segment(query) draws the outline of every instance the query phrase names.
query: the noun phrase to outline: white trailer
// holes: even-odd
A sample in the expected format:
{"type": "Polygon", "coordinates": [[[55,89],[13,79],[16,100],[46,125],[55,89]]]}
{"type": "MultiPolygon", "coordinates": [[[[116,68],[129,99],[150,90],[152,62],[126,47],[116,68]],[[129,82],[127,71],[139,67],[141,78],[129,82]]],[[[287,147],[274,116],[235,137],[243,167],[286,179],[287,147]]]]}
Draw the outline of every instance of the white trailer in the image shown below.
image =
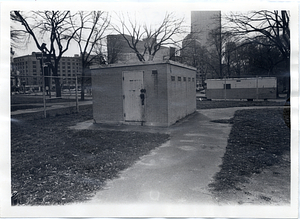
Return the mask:
{"type": "Polygon", "coordinates": [[[207,79],[206,82],[207,86],[206,95],[207,99],[245,99],[249,100],[258,99],[275,99],[277,96],[277,77],[256,77],[254,78],[235,78],[213,79],[207,79]]]}

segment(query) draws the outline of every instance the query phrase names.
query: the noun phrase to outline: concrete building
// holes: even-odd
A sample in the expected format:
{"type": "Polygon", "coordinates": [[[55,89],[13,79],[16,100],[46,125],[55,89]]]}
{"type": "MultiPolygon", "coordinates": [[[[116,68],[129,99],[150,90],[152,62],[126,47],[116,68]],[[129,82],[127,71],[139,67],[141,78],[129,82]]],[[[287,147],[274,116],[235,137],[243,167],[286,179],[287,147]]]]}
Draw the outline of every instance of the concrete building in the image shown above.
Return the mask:
{"type": "MultiPolygon", "coordinates": [[[[20,80],[23,85],[34,87],[38,87],[42,86],[42,73],[40,61],[36,59],[36,54],[34,51],[31,55],[27,55],[13,58],[14,72],[12,72],[13,76],[18,75],[20,80]]],[[[81,62],[79,54],[72,57],[62,57],[59,64],[58,73],[59,77],[62,79],[61,83],[67,85],[74,84],[74,79],[69,78],[71,77],[80,76],[82,72],[81,62]]],[[[45,75],[49,74],[45,71],[45,75]]],[[[52,84],[54,84],[54,80],[53,82],[52,84]]]]}
{"type": "Polygon", "coordinates": [[[209,39],[211,38],[210,33],[212,31],[217,29],[221,29],[221,11],[192,11],[191,14],[191,34],[193,35],[193,39],[195,39],[202,45],[208,46],[209,44],[209,39]]]}
{"type": "Polygon", "coordinates": [[[221,11],[191,11],[191,31],[189,35],[183,40],[182,47],[183,48],[181,54],[182,62],[197,68],[197,86],[203,86],[203,83],[206,77],[211,77],[212,73],[211,66],[207,65],[209,59],[208,54],[216,53],[216,49],[215,45],[212,45],[211,36],[212,31],[218,32],[221,31],[221,11]]]}
{"type": "MultiPolygon", "coordinates": [[[[140,61],[137,57],[136,53],[129,47],[127,42],[122,35],[118,34],[116,35],[108,35],[107,38],[107,48],[108,62],[109,64],[120,63],[126,64],[127,63],[135,63],[140,61]]],[[[158,62],[156,61],[161,61],[171,59],[175,57],[175,48],[170,47],[172,48],[162,46],[159,51],[155,54],[153,61],[158,62]]],[[[138,50],[142,55],[145,48],[144,46],[146,42],[146,40],[145,40],[137,42],[137,48],[138,50]]],[[[148,55],[147,51],[144,57],[147,62],[148,59],[149,53],[148,55]]],[[[126,38],[130,41],[131,41],[131,36],[127,35],[125,35],[126,38]]]]}
{"type": "Polygon", "coordinates": [[[192,113],[196,110],[196,69],[188,66],[171,61],[163,62],[150,62],[135,64],[127,64],[111,65],[92,69],[93,105],[93,116],[96,123],[128,124],[154,126],[169,126],[188,115],[192,113]]]}

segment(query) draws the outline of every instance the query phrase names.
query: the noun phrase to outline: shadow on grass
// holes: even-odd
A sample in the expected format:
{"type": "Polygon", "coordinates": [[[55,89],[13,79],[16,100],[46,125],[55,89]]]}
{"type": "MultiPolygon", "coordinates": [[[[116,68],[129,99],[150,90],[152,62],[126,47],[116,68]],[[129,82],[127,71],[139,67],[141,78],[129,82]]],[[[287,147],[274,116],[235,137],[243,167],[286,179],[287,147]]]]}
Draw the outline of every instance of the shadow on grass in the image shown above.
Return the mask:
{"type": "Polygon", "coordinates": [[[254,110],[241,110],[236,112],[232,121],[233,124],[224,156],[220,171],[214,176],[214,182],[209,185],[214,192],[220,192],[232,189],[240,190],[236,186],[237,184],[246,182],[253,173],[258,174],[265,168],[279,163],[282,158],[283,153],[290,150],[290,131],[283,119],[283,109],[256,109],[254,110]]]}

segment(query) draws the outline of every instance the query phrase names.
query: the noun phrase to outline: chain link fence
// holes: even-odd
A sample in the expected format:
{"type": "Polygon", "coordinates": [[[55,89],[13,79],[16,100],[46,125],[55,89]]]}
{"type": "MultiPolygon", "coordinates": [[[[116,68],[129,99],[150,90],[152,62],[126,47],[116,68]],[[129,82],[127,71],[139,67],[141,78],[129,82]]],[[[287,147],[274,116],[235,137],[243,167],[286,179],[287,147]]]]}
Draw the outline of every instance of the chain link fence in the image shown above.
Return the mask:
{"type": "Polygon", "coordinates": [[[43,76],[31,76],[11,75],[11,111],[43,107],[45,111],[47,107],[64,103],[64,105],[69,106],[75,106],[78,110],[79,101],[84,99],[85,100],[92,100],[92,94],[91,81],[90,77],[80,77],[43,76]],[[83,79],[84,86],[81,85],[83,79]]]}

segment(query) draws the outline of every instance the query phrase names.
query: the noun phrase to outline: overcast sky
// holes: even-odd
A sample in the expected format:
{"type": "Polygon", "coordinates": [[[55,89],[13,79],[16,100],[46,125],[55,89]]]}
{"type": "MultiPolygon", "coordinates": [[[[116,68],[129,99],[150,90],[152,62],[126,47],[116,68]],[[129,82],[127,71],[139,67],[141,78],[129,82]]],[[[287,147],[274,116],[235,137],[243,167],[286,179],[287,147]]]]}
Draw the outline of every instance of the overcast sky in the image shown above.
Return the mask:
{"type": "MultiPolygon", "coordinates": [[[[158,10],[154,10],[150,8],[143,8],[143,10],[126,10],[111,11],[109,12],[112,18],[111,17],[111,22],[115,24],[118,23],[118,19],[117,14],[123,13],[125,16],[130,16],[131,18],[135,18],[137,19],[139,23],[144,24],[150,25],[154,27],[161,23],[164,17],[166,12],[174,12],[172,11],[160,9],[158,10]]],[[[14,49],[16,53],[15,52],[15,57],[31,54],[34,51],[38,51],[38,50],[35,44],[31,38],[31,43],[24,47],[14,49]]],[[[174,11],[176,17],[180,18],[184,18],[185,21],[184,26],[187,32],[191,31],[190,30],[190,23],[191,23],[190,19],[191,15],[190,10],[186,9],[188,10],[178,10],[174,11]]],[[[73,42],[70,47],[68,51],[63,55],[66,56],[73,56],[74,54],[78,54],[79,52],[78,46],[73,42]]],[[[46,42],[50,40],[45,39],[44,38],[44,43],[49,44],[46,42]]],[[[184,38],[186,34],[179,37],[184,38]]],[[[23,28],[25,27],[20,27],[23,28]]]]}

